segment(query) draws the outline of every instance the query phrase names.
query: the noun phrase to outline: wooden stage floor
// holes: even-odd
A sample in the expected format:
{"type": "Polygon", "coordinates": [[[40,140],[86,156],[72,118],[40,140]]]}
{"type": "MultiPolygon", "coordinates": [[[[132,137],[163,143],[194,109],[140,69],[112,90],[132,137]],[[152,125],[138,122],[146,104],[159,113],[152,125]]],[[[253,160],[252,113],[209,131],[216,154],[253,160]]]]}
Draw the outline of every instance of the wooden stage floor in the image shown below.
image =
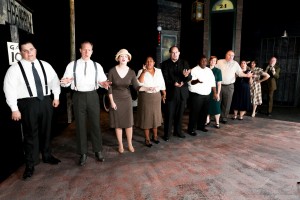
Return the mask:
{"type": "MultiPolygon", "coordinates": [[[[101,112],[101,123],[103,135],[105,162],[96,162],[89,143],[90,150],[86,165],[81,167],[76,164],[79,158],[76,153],[74,123],[69,124],[58,136],[53,139],[53,154],[62,160],[61,164],[53,166],[42,162],[35,167],[35,173],[31,179],[23,181],[22,176],[25,166],[21,166],[17,171],[0,184],[0,199],[7,200],[63,199],[78,200],[86,199],[99,200],[161,200],[165,199],[174,200],[300,200],[300,187],[297,183],[300,179],[300,121],[289,121],[257,116],[253,118],[245,115],[244,120],[230,120],[226,125],[222,124],[220,129],[214,128],[212,122],[207,133],[198,131],[198,135],[194,137],[189,135],[184,139],[172,136],[168,143],[160,139],[161,144],[153,144],[152,148],[144,147],[144,136],[141,130],[134,128],[134,145],[136,152],[131,154],[126,148],[122,155],[117,152],[117,141],[113,130],[108,127],[107,113],[101,112]]],[[[187,128],[188,117],[186,113],[183,128],[187,128]]],[[[158,132],[162,136],[162,126],[158,132]]],[[[124,137],[124,143],[127,148],[126,141],[124,137]]]]}

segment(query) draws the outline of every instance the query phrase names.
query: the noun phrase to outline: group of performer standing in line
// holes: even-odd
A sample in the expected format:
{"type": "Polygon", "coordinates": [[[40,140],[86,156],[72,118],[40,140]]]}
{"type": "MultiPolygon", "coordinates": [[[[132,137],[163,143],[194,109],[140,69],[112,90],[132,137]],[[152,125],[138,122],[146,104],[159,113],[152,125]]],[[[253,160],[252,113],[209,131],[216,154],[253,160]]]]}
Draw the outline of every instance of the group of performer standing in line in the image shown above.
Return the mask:
{"type": "Polygon", "coordinates": [[[4,79],[4,91],[7,103],[12,112],[11,118],[15,121],[21,121],[24,139],[25,169],[23,176],[24,181],[34,174],[34,166],[38,164],[41,156],[44,163],[57,164],[61,161],[52,155],[50,144],[53,109],[59,105],[60,87],[70,87],[74,92],[72,98],[76,129],[76,146],[77,152],[80,156],[78,164],[82,166],[86,164],[88,149],[88,132],[91,137],[92,148],[96,161],[104,162],[102,139],[100,124],[100,105],[97,91],[99,87],[107,89],[110,101],[109,118],[109,126],[115,129],[118,145],[118,150],[120,154],[124,153],[123,136],[123,130],[125,130],[128,151],[135,152],[132,142],[133,132],[133,126],[143,129],[145,136],[145,146],[151,147],[152,143],[159,144],[158,129],[164,123],[164,132],[163,139],[168,142],[172,134],[181,138],[185,138],[182,128],[182,118],[187,105],[189,109],[189,120],[187,133],[193,136],[197,135],[196,130],[207,132],[206,126],[210,124],[211,119],[213,116],[215,121],[214,128],[220,128],[220,122],[226,123],[231,109],[235,110],[232,119],[237,119],[238,113],[241,121],[246,111],[250,110],[249,104],[253,105],[252,117],[255,117],[256,107],[262,103],[260,82],[267,80],[270,87],[268,113],[272,112],[273,93],[276,88],[276,80],[279,76],[280,69],[276,63],[276,58],[272,57],[268,66],[264,72],[261,68],[256,67],[256,61],[251,61],[251,68],[247,67],[246,61],[241,61],[241,67],[234,59],[234,52],[231,50],[227,52],[225,58],[219,60],[214,55],[207,59],[204,55],[200,57],[197,66],[190,68],[188,62],[180,58],[180,50],[176,45],[169,48],[170,58],[162,62],[160,68],[156,68],[153,56],[148,56],[143,67],[137,73],[127,65],[133,57],[125,48],[118,51],[115,57],[117,65],[109,70],[108,75],[105,74],[102,65],[90,59],[93,53],[93,44],[89,41],[82,42],[79,50],[81,54],[80,58],[69,63],[63,76],[60,80],[50,64],[36,58],[37,52],[33,40],[24,40],[19,43],[19,47],[22,58],[19,62],[9,67],[4,79]],[[138,105],[136,117],[134,118],[132,107],[132,99],[129,86],[133,86],[138,93],[138,105]],[[32,73],[36,70],[39,74],[32,73]]]}

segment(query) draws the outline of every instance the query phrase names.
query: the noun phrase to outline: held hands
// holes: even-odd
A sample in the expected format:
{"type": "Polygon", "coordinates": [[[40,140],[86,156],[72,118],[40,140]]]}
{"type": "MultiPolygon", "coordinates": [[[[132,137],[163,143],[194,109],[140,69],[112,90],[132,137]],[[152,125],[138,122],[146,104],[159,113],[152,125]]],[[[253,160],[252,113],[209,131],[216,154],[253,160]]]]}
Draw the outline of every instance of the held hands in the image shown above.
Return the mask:
{"type": "Polygon", "coordinates": [[[191,70],[189,69],[184,69],[183,71],[183,75],[186,77],[190,74],[191,70]]]}
{"type": "Polygon", "coordinates": [[[62,78],[60,81],[61,84],[66,85],[72,82],[74,79],[72,76],[71,78],[65,77],[67,78],[62,78]]]}
{"type": "Polygon", "coordinates": [[[146,91],[156,93],[154,92],[158,92],[156,89],[156,87],[147,87],[146,91]]]}
{"type": "Polygon", "coordinates": [[[198,79],[196,79],[191,81],[191,85],[194,85],[198,83],[204,83],[198,79]]]}
{"type": "Polygon", "coordinates": [[[250,70],[246,75],[246,77],[250,78],[253,77],[253,74],[250,70]]]}
{"type": "Polygon", "coordinates": [[[108,89],[112,83],[111,81],[107,80],[106,81],[100,82],[98,82],[101,86],[107,90],[108,90],[108,89]]]}
{"type": "Polygon", "coordinates": [[[155,87],[151,87],[141,86],[138,90],[138,91],[149,92],[154,93],[159,91],[159,88],[155,87]]]}
{"type": "Polygon", "coordinates": [[[219,94],[215,93],[213,97],[214,100],[216,101],[220,101],[220,97],[219,94]]]}
{"type": "Polygon", "coordinates": [[[179,82],[175,82],[175,85],[174,83],[175,87],[182,87],[184,83],[183,82],[177,83],[179,82]]]}

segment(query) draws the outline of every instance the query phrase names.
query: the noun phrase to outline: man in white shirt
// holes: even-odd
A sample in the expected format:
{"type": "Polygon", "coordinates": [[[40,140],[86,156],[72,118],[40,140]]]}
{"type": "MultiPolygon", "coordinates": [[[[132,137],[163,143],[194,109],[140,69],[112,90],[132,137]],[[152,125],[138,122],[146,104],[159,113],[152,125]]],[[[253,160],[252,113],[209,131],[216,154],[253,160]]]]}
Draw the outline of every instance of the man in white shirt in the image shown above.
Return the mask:
{"type": "Polygon", "coordinates": [[[19,62],[10,66],[6,73],[4,80],[4,90],[6,101],[12,112],[11,118],[15,121],[21,121],[24,140],[24,145],[25,161],[26,167],[23,176],[24,180],[31,177],[34,172],[34,165],[39,163],[39,153],[41,151],[43,163],[57,164],[61,161],[54,157],[51,153],[50,143],[53,112],[53,107],[58,107],[59,103],[59,96],[61,91],[58,76],[50,64],[44,61],[39,60],[36,58],[37,52],[32,40],[28,39],[20,42],[19,47],[22,58],[19,62]],[[34,76],[33,71],[37,71],[38,75],[34,76]],[[40,79],[37,84],[36,79],[40,79]],[[50,98],[53,94],[54,99],[50,98]],[[40,96],[38,94],[40,90],[40,96]]]}
{"type": "Polygon", "coordinates": [[[207,59],[204,55],[199,59],[199,64],[191,70],[192,79],[189,83],[189,87],[190,95],[189,93],[190,101],[189,121],[188,128],[188,134],[195,136],[197,135],[195,129],[205,132],[209,131],[205,128],[205,124],[208,112],[210,96],[210,93],[213,91],[215,99],[217,98],[216,89],[216,84],[215,79],[213,73],[211,69],[207,67],[207,63],[208,63],[207,59]]]}
{"type": "Polygon", "coordinates": [[[87,40],[81,43],[80,52],[82,57],[75,61],[71,61],[67,66],[61,82],[62,87],[70,87],[74,92],[72,102],[73,100],[73,105],[76,127],[77,153],[81,155],[79,161],[79,165],[83,166],[86,162],[88,149],[88,132],[87,128],[90,127],[89,132],[91,136],[92,147],[95,154],[96,160],[103,162],[104,158],[102,154],[102,137],[100,127],[100,105],[97,90],[100,87],[108,88],[110,84],[104,72],[102,67],[99,63],[95,62],[90,59],[93,52],[93,44],[87,40]],[[89,126],[86,126],[88,122],[89,126]]]}
{"type": "Polygon", "coordinates": [[[227,119],[229,114],[234,90],[234,85],[236,77],[236,76],[243,77],[252,77],[252,73],[247,74],[243,73],[243,72],[238,62],[234,60],[233,61],[235,54],[232,50],[230,50],[226,52],[225,59],[218,59],[216,67],[220,69],[222,73],[222,88],[220,96],[221,104],[221,122],[225,124],[226,122],[227,124],[227,119]]]}

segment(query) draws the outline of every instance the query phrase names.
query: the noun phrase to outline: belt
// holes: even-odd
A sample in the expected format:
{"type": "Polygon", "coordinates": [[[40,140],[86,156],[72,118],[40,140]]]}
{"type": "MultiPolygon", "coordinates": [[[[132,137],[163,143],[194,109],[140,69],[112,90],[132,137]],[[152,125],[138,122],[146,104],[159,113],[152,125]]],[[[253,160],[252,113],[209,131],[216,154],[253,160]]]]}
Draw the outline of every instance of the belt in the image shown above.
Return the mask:
{"type": "MultiPolygon", "coordinates": [[[[17,101],[19,102],[27,100],[37,99],[39,97],[26,97],[24,98],[18,99],[17,101]]],[[[50,97],[50,95],[44,95],[45,98],[50,97]]]]}
{"type": "Polygon", "coordinates": [[[220,84],[223,86],[229,86],[235,83],[230,83],[232,84],[220,84]]]}
{"type": "Polygon", "coordinates": [[[75,91],[74,89],[74,93],[89,93],[96,92],[96,90],[88,91],[75,91]]]}

